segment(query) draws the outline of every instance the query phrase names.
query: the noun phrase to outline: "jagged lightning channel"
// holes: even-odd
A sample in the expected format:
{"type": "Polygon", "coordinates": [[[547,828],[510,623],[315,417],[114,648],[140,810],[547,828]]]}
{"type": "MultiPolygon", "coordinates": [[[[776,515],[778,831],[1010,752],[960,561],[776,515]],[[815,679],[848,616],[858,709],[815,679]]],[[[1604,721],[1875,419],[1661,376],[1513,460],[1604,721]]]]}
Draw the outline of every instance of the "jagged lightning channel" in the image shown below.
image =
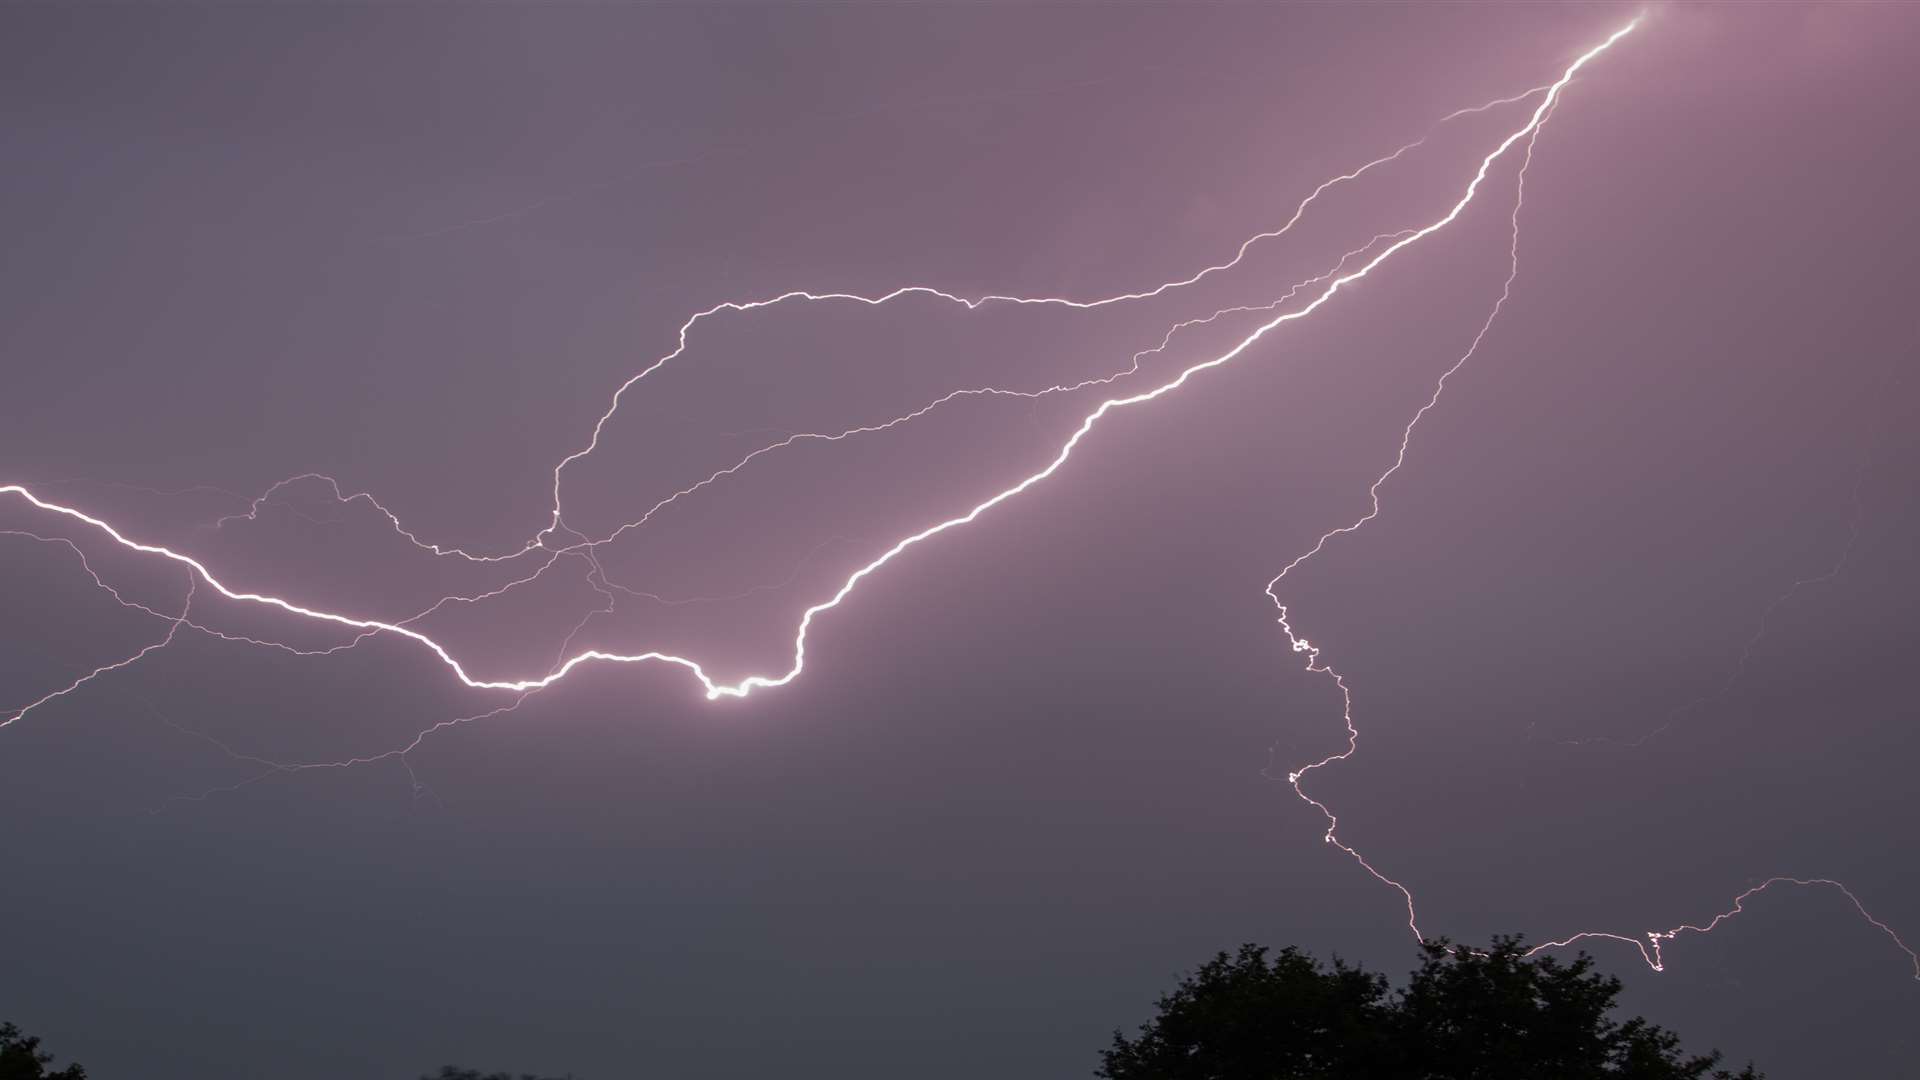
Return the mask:
{"type": "MultiPolygon", "coordinates": [[[[816,617],[838,606],[863,580],[913,546],[972,521],[1056,474],[1083,439],[1111,412],[1153,401],[1184,386],[1193,376],[1232,362],[1278,326],[1307,317],[1351,283],[1362,279],[1397,253],[1451,224],[1472,202],[1495,162],[1519,141],[1530,136],[1579,70],[1633,30],[1638,18],[1579,56],[1549,88],[1524,127],[1510,134],[1482,160],[1465,191],[1444,216],[1394,241],[1357,269],[1333,278],[1311,302],[1262,323],[1227,351],[1190,366],[1162,385],[1133,395],[1107,399],[1085,417],[1048,465],[968,510],[903,537],[853,573],[829,598],[805,608],[795,633],[793,657],[789,670],[777,675],[750,675],[732,683],[716,681],[697,660],[655,650],[630,655],[595,649],[579,652],[545,676],[501,679],[477,678],[436,639],[405,625],[314,609],[277,596],[231,589],[200,561],[166,547],[134,541],[104,520],[77,509],[44,500],[20,484],[0,485],[0,494],[15,494],[38,508],[86,523],[130,550],[162,557],[189,567],[209,586],[230,600],[271,606],[295,615],[361,630],[383,631],[407,637],[426,647],[469,688],[521,691],[546,687],[586,662],[632,663],[655,662],[682,667],[700,682],[708,698],[745,697],[757,689],[785,686],[804,670],[807,636],[816,617]]],[[[596,425],[594,442],[562,462],[556,472],[597,445],[597,434],[618,405],[614,404],[596,425]]],[[[622,392],[665,362],[663,358],[623,385],[622,392]]],[[[708,310],[745,310],[747,305],[733,303],[708,310]]],[[[937,292],[913,287],[886,294],[890,297],[914,291],[937,292]]],[[[847,294],[823,294],[829,298],[864,300],[847,294]]]]}
{"type": "MultiPolygon", "coordinates": [[[[1254,243],[1285,234],[1323,192],[1397,158],[1425,140],[1418,140],[1314,189],[1282,227],[1245,240],[1231,260],[1147,290],[1094,300],[996,295],[968,298],[929,287],[911,285],[877,297],[796,291],[761,301],[728,301],[695,314],[680,327],[677,347],[620,385],[585,446],[562,459],[553,472],[551,522],[516,552],[489,555],[423,542],[368,493],[345,494],[334,479],[313,473],[281,482],[253,501],[243,517],[255,516],[263,502],[288,482],[314,478],[332,485],[335,497],[343,502],[364,499],[386,515],[395,530],[426,551],[478,561],[505,561],[545,548],[549,557],[534,577],[568,554],[579,554],[589,569],[588,582],[608,603],[587,612],[567,636],[553,664],[541,676],[499,679],[477,678],[439,642],[408,624],[448,602],[471,598],[449,596],[421,614],[396,622],[361,618],[302,605],[282,597],[230,588],[199,560],[166,547],[133,540],[104,519],[42,497],[20,484],[0,485],[0,494],[15,495],[40,510],[84,523],[127,550],[172,561],[192,571],[179,616],[114,598],[170,621],[166,636],[124,660],[100,667],[0,722],[2,728],[46,701],[68,694],[93,678],[125,666],[166,645],[189,620],[195,590],[203,584],[230,600],[272,607],[296,616],[357,630],[355,640],[380,632],[402,635],[429,649],[468,688],[514,692],[514,700],[480,716],[507,713],[583,664],[657,662],[683,668],[700,683],[709,699],[747,697],[755,690],[784,686],[804,672],[808,634],[818,616],[839,606],[867,578],[914,546],[970,523],[1056,474],[1098,424],[1113,412],[1153,401],[1180,388],[1196,375],[1231,363],[1277,327],[1309,316],[1349,284],[1361,280],[1400,251],[1449,226],[1472,203],[1495,164],[1523,139],[1528,145],[1517,185],[1522,183],[1537,135],[1577,72],[1640,25],[1637,18],[1576,58],[1553,84],[1452,114],[1445,119],[1543,95],[1523,126],[1507,135],[1480,163],[1462,195],[1442,217],[1419,228],[1380,237],[1344,257],[1333,272],[1313,281],[1325,285],[1308,303],[1266,319],[1224,352],[1189,366],[1151,390],[1107,399],[1088,412],[1046,465],[964,512],[905,535],[847,577],[831,596],[804,609],[795,631],[791,664],[783,674],[750,675],[732,683],[717,681],[694,659],[656,651],[629,654],[590,649],[568,656],[565,652],[595,614],[611,610],[615,596],[593,550],[603,541],[580,536],[580,542],[554,547],[547,538],[563,531],[579,535],[565,525],[560,491],[566,466],[592,453],[627,389],[686,351],[689,333],[700,320],[725,311],[741,312],[795,300],[839,300],[878,305],[906,295],[927,295],[975,308],[987,303],[1046,304],[1088,308],[1153,297],[1239,264],[1254,243]],[[1383,239],[1392,241],[1352,271],[1343,270],[1346,260],[1383,239]]],[[[1296,653],[1306,654],[1308,671],[1327,674],[1341,690],[1348,748],[1288,773],[1294,793],[1327,816],[1326,842],[1337,845],[1376,878],[1398,890],[1406,900],[1410,930],[1420,935],[1411,891],[1376,869],[1356,850],[1337,839],[1337,816],[1303,789],[1306,774],[1352,757],[1360,734],[1352,719],[1352,695],[1343,678],[1321,659],[1319,648],[1294,632],[1277,590],[1289,573],[1322,550],[1331,539],[1360,528],[1380,514],[1379,489],[1403,466],[1416,425],[1438,402],[1448,379],[1472,357],[1508,298],[1517,269],[1517,225],[1524,187],[1515,192],[1513,261],[1499,300],[1471,345],[1440,378],[1431,397],[1406,426],[1393,464],[1370,487],[1371,510],[1356,522],[1323,535],[1313,548],[1287,564],[1266,589],[1279,611],[1278,620],[1296,653]]],[[[1846,886],[1830,879],[1775,877],[1737,896],[1732,908],[1702,925],[1686,924],[1639,938],[1593,930],[1535,948],[1556,948],[1592,938],[1633,942],[1656,971],[1663,967],[1662,946],[1684,932],[1704,933],[1744,910],[1745,900],[1779,883],[1839,889],[1866,920],[1889,935],[1914,962],[1916,978],[1920,978],[1920,959],[1885,923],[1872,916],[1846,886]]],[[[671,501],[745,465],[756,455],[793,443],[794,435],[665,500],[671,501]]],[[[983,387],[955,393],[883,426],[905,422],[963,393],[1020,393],[983,387]]],[[[1029,396],[1109,383],[1118,376],[1022,394],[1029,396]]],[[[470,716],[431,727],[398,753],[402,756],[432,731],[470,716]]],[[[810,435],[815,438],[842,438],[875,428],[868,426],[833,435],[810,435]]],[[[1174,327],[1160,348],[1183,326],[1216,318],[1224,312],[1174,327]]],[[[87,566],[97,585],[112,590],[87,566]]],[[[1133,371],[1145,353],[1135,353],[1133,371]]]]}

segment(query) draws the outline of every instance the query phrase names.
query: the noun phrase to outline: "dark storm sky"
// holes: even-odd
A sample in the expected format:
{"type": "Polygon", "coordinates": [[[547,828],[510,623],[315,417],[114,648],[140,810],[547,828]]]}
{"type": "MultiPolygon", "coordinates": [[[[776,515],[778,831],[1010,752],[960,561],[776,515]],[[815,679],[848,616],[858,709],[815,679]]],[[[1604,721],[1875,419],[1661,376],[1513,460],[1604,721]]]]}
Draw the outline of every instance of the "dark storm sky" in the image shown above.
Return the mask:
{"type": "MultiPolygon", "coordinates": [[[[402,761],[267,776],[235,754],[306,763],[381,753],[435,722],[497,706],[404,642],[309,660],[191,635],[0,732],[0,1010],[103,1079],[409,1077],[447,1061],[590,1077],[1046,1078],[1086,1075],[1113,1027],[1138,1023],[1178,971],[1242,940],[1298,944],[1399,971],[1413,958],[1399,898],[1320,840],[1322,822],[1275,777],[1341,746],[1338,696],[1287,650],[1261,586],[1324,531],[1357,518],[1404,425],[1500,295],[1516,154],[1461,220],[1224,369],[1108,423],[1042,488],[891,563],[816,626],[801,679],[742,701],[708,703],[678,670],[585,668],[510,715],[440,731],[402,761]]],[[[1401,145],[1448,111],[1543,84],[1638,10],[1621,6],[723,5],[6,9],[1,15],[0,476],[202,557],[236,582],[389,619],[490,581],[410,552],[366,509],[299,486],[253,521],[208,527],[245,504],[201,485],[250,494],[310,469],[374,493],[424,539],[509,550],[545,523],[553,463],[579,446],[617,385],[666,351],[693,310],[797,289],[1107,296],[1187,275],[1283,220],[1313,185],[1401,145]]],[[[1707,918],[1770,874],[1839,878],[1892,927],[1920,938],[1910,644],[1920,536],[1914,385],[1919,14],[1904,5],[1664,6],[1570,86],[1528,171],[1517,282],[1503,315],[1419,431],[1380,518],[1288,578],[1292,618],[1353,684],[1361,753],[1314,778],[1349,840],[1418,895],[1423,930],[1460,937],[1645,931],[1707,918]]],[[[1416,155],[1339,193],[1226,281],[1111,312],[794,305],[703,323],[684,359],[638,389],[565,490],[576,526],[599,532],[778,433],[867,424],[966,385],[1042,386],[1116,369],[1179,318],[1273,298],[1372,235],[1431,221],[1523,111],[1454,121],[1416,155]]],[[[662,597],[590,625],[580,643],[696,651],[728,679],[784,666],[795,615],[890,541],[1031,471],[1097,398],[957,407],[873,442],[801,449],[675,510],[608,555],[606,572],[662,597]]],[[[1784,1079],[1910,1075],[1920,994],[1910,961],[1830,891],[1773,890],[1711,936],[1682,938],[1657,976],[1625,945],[1595,947],[1640,1011],[1784,1079]]],[[[10,709],[154,639],[157,623],[114,606],[58,546],[0,536],[0,697],[10,709]]],[[[595,595],[575,568],[433,626],[490,675],[544,669],[595,595]]],[[[144,602],[178,607],[185,577],[86,538],[96,570],[144,602]]],[[[339,639],[230,604],[205,617],[314,648],[339,639]]],[[[9,500],[0,527],[85,537],[9,500]]],[[[1218,327],[1188,336],[1155,372],[1232,342],[1218,327]]]]}

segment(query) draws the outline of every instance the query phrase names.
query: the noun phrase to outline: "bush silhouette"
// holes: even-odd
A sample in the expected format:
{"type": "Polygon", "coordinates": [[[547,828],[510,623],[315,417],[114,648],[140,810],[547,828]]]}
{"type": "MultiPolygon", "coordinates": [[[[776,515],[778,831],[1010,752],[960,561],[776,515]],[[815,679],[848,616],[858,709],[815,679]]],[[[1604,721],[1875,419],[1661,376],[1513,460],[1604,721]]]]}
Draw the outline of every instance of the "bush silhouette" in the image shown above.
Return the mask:
{"type": "Polygon", "coordinates": [[[1394,991],[1385,977],[1335,960],[1329,966],[1292,947],[1270,957],[1267,948],[1244,944],[1233,957],[1222,951],[1158,1000],[1158,1013],[1131,1041],[1118,1031],[1094,1075],[1110,1080],[1723,1080],[1764,1080],[1750,1065],[1737,1074],[1719,1068],[1720,1054],[1683,1056],[1677,1035],[1637,1017],[1620,1023],[1610,1017],[1623,984],[1596,971],[1585,953],[1569,963],[1527,957],[1517,938],[1497,938],[1489,950],[1455,948],[1442,941],[1423,942],[1421,960],[1404,989],[1394,991]]]}
{"type": "MultiPolygon", "coordinates": [[[[565,1076],[535,1076],[530,1072],[520,1072],[517,1077],[511,1072],[481,1072],[476,1068],[462,1068],[457,1065],[442,1065],[439,1072],[425,1076],[420,1076],[420,1080],[575,1080],[571,1071],[565,1076]]],[[[0,1080],[6,1080],[3,1075],[0,1080]]]]}
{"type": "Polygon", "coordinates": [[[0,1023],[0,1080],[86,1080],[85,1070],[79,1064],[71,1064],[57,1071],[48,1071],[54,1056],[39,1050],[40,1039],[23,1035],[19,1028],[11,1023],[0,1023]]]}

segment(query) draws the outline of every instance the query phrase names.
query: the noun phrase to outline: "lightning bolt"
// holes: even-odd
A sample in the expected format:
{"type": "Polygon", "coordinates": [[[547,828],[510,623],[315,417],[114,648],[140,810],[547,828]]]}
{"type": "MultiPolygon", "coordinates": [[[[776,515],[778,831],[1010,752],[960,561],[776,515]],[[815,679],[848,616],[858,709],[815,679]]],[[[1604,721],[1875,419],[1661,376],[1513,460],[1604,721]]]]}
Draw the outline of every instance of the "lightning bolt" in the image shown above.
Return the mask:
{"type": "MultiPolygon", "coordinates": [[[[0,494],[16,495],[40,510],[81,521],[131,551],[158,556],[186,566],[203,582],[229,600],[272,607],[294,615],[359,630],[397,634],[424,645],[468,688],[515,691],[545,688],[586,662],[661,663],[684,668],[701,684],[708,698],[746,697],[755,690],[787,685],[804,670],[808,634],[816,617],[840,605],[862,581],[912,547],[966,524],[1050,478],[1068,461],[1083,439],[1110,413],[1154,401],[1182,387],[1196,375],[1232,362],[1274,329],[1312,314],[1346,286],[1362,279],[1399,252],[1451,224],[1474,199],[1492,167],[1515,143],[1530,136],[1580,69],[1634,29],[1637,19],[1576,59],[1547,90],[1525,127],[1510,134],[1483,160],[1465,191],[1444,216],[1395,240],[1356,269],[1333,277],[1309,303],[1260,324],[1228,350],[1184,369],[1171,380],[1138,394],[1106,399],[1088,413],[1046,466],[962,513],[906,535],[852,573],[830,597],[804,610],[795,633],[791,666],[778,675],[753,674],[731,684],[714,680],[697,660],[659,651],[629,654],[586,649],[543,676],[496,679],[477,678],[438,641],[404,624],[315,609],[277,596],[235,589],[222,582],[203,562],[166,547],[132,540],[103,519],[44,499],[20,484],[0,485],[0,494]]],[[[1040,303],[1084,308],[1153,296],[1238,263],[1255,240],[1283,235],[1322,193],[1408,151],[1416,142],[1317,187],[1282,228],[1249,239],[1231,261],[1151,290],[1093,301],[995,296],[973,301],[926,286],[907,286],[875,298],[845,293],[790,292],[768,301],[720,303],[696,315],[681,326],[679,347],[622,384],[586,446],[563,459],[555,469],[553,522],[519,553],[474,558],[512,558],[531,550],[563,525],[559,494],[565,467],[591,453],[625,392],[685,350],[690,329],[701,319],[723,311],[746,311],[796,299],[854,301],[875,306],[906,295],[932,295],[974,308],[985,302],[1040,303]]]]}
{"type": "Polygon", "coordinates": [[[1397,891],[1406,903],[1407,924],[1417,939],[1425,939],[1419,928],[1414,895],[1408,887],[1378,870],[1358,850],[1337,838],[1338,817],[1327,805],[1308,794],[1302,784],[1309,773],[1352,758],[1358,751],[1359,730],[1353,718],[1353,693],[1344,676],[1322,659],[1322,649],[1296,632],[1277,590],[1290,574],[1322,552],[1335,537],[1351,534],[1377,518],[1381,511],[1380,489],[1404,466],[1419,421],[1438,405],[1449,381],[1473,357],[1509,298],[1519,271],[1519,216],[1524,203],[1526,171],[1531,164],[1536,138],[1551,112],[1553,100],[1544,104],[1527,136],[1526,151],[1516,177],[1515,203],[1510,218],[1509,270],[1498,298],[1467,349],[1439,376],[1431,394],[1404,427],[1393,463],[1368,486],[1369,510],[1350,524],[1327,531],[1307,550],[1287,563],[1264,589],[1277,610],[1277,621],[1294,653],[1306,656],[1305,671],[1326,676],[1337,688],[1342,702],[1342,719],[1347,737],[1346,748],[1288,772],[1287,781],[1295,795],[1321,813],[1328,822],[1323,841],[1340,849],[1377,880],[1397,891]]]}
{"type": "Polygon", "coordinates": [[[1563,940],[1547,942],[1528,950],[1527,956],[1551,948],[1563,948],[1587,939],[1602,939],[1622,942],[1635,946],[1653,971],[1665,971],[1662,946],[1685,933],[1705,934],[1744,911],[1746,900],[1779,885],[1788,885],[1806,888],[1829,888],[1840,893],[1862,919],[1884,935],[1906,956],[1912,965],[1915,979],[1920,981],[1920,956],[1887,924],[1871,914],[1854,893],[1839,881],[1823,878],[1808,879],[1776,876],[1746,890],[1735,897],[1730,908],[1713,916],[1702,925],[1684,924],[1665,930],[1645,932],[1644,939],[1614,933],[1591,931],[1575,934],[1563,940]]]}
{"type": "MultiPolygon", "coordinates": [[[[1232,363],[1275,330],[1311,314],[1403,251],[1451,225],[1473,203],[1497,163],[1520,143],[1526,144],[1517,174],[1509,273],[1500,296],[1469,346],[1438,379],[1431,395],[1405,426],[1393,463],[1369,486],[1370,511],[1350,524],[1330,531],[1278,573],[1266,586],[1292,650],[1306,658],[1306,671],[1327,676],[1341,692],[1346,749],[1290,771],[1287,780],[1295,794],[1326,817],[1325,838],[1405,899],[1408,928],[1421,937],[1413,893],[1337,837],[1338,816],[1305,790],[1308,774],[1351,758],[1358,749],[1352,690],[1311,641],[1295,632],[1278,591],[1287,577],[1338,537],[1354,532],[1380,515],[1380,490],[1404,465],[1418,424],[1440,401],[1448,380],[1472,358],[1509,299],[1518,270],[1518,224],[1526,171],[1539,133],[1578,73],[1640,25],[1638,17],[1577,57],[1548,85],[1449,114],[1440,122],[1539,97],[1527,120],[1484,156],[1459,197],[1443,215],[1419,227],[1380,235],[1344,255],[1331,271],[1301,283],[1270,305],[1226,309],[1173,326],[1157,346],[1134,354],[1130,366],[1107,376],[1024,391],[989,386],[954,391],[904,415],[831,433],[799,433],[768,444],[672,495],[603,537],[591,538],[566,525],[562,496],[567,467],[593,454],[628,391],[685,353],[694,328],[711,317],[793,303],[841,302],[877,306],[908,296],[929,297],[973,310],[993,303],[1090,309],[1159,297],[1240,265],[1255,244],[1285,236],[1325,192],[1399,159],[1426,141],[1420,138],[1314,188],[1281,226],[1245,239],[1230,259],[1147,289],[1093,299],[988,295],[969,297],[927,286],[905,286],[877,296],[796,290],[758,301],[725,301],[696,313],[679,326],[676,347],[619,385],[583,447],[563,457],[553,469],[549,523],[515,550],[479,552],[423,540],[368,492],[349,492],[333,477],[311,472],[280,481],[217,524],[256,519],[264,505],[295,482],[321,483],[339,503],[364,502],[384,517],[397,535],[432,555],[489,564],[542,555],[538,569],[485,593],[446,597],[408,618],[391,621],[347,614],[229,585],[201,560],[169,547],[135,540],[103,518],[44,497],[20,483],[0,485],[0,495],[10,495],[45,513],[79,523],[127,551],[168,561],[189,571],[188,590],[177,616],[125,600],[101,579],[72,540],[18,533],[71,548],[95,583],[124,605],[169,621],[165,636],[124,659],[100,667],[0,719],[1,728],[102,675],[128,666],[172,642],[181,628],[207,629],[189,620],[196,588],[206,587],[230,601],[254,605],[353,632],[349,643],[312,651],[260,639],[219,636],[322,656],[382,633],[403,637],[426,649],[468,689],[509,692],[513,699],[489,711],[443,721],[421,732],[406,746],[370,757],[301,765],[281,765],[211,741],[229,754],[268,769],[242,785],[294,769],[351,766],[405,755],[438,729],[515,711],[531,697],[587,663],[662,664],[682,669],[700,685],[708,699],[739,698],[791,683],[805,670],[809,634],[819,617],[839,607],[870,577],[913,548],[969,524],[1057,475],[1106,417],[1171,395],[1198,376],[1232,363]],[[784,671],[719,681],[693,658],[662,652],[568,651],[596,615],[613,611],[617,592],[662,599],[609,581],[595,549],[650,520],[656,512],[734,474],[761,457],[806,441],[836,441],[898,427],[963,396],[993,395],[1033,398],[1106,386],[1140,371],[1143,358],[1165,350],[1179,331],[1234,313],[1272,313],[1224,351],[1191,364],[1149,389],[1104,399],[1086,413],[1043,466],[964,511],[905,534],[849,574],[833,592],[803,609],[793,634],[790,662],[784,671]],[[568,558],[578,558],[605,605],[588,610],[565,637],[552,663],[542,673],[494,678],[474,674],[446,646],[414,625],[447,604],[491,598],[533,580],[568,558]],[[1298,308],[1286,304],[1309,287],[1317,290],[1298,308]]],[[[1779,884],[1836,889],[1907,954],[1920,978],[1920,957],[1840,883],[1831,879],[1774,877],[1735,897],[1732,908],[1706,921],[1633,936],[1589,930],[1535,948],[1557,948],[1596,938],[1632,943],[1654,970],[1664,970],[1662,947],[1683,933],[1706,933],[1744,910],[1745,900],[1779,884]]]]}
{"type": "Polygon", "coordinates": [[[180,613],[175,616],[168,616],[150,607],[126,599],[100,577],[77,546],[65,538],[46,537],[18,530],[7,530],[0,535],[23,537],[41,542],[63,544],[78,556],[85,571],[98,587],[109,593],[121,606],[137,610],[167,620],[169,625],[163,636],[120,660],[100,665],[59,688],[47,693],[18,710],[13,720],[48,703],[76,692],[83,686],[108,673],[126,668],[172,643],[182,626],[187,624],[197,583],[189,577],[180,613]]]}

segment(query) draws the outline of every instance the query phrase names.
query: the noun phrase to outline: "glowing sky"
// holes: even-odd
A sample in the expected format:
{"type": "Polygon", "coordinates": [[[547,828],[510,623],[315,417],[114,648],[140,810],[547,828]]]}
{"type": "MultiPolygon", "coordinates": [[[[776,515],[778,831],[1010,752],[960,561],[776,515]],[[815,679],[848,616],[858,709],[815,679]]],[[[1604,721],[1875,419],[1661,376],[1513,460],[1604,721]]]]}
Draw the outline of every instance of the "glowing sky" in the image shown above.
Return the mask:
{"type": "Polygon", "coordinates": [[[1904,768],[1914,749],[1900,675],[1914,535],[1910,283],[1914,151],[1886,134],[1916,92],[1899,59],[1917,20],[1897,7],[1109,11],[1080,7],[10,13],[8,110],[28,165],[4,181],[20,244],[6,274],[5,575],[3,842],[30,887],[6,893],[26,983],[0,986],[0,1007],[108,1075],[374,1074],[458,1059],[590,1074],[755,1075],[777,1061],[848,1075],[1070,1074],[1182,964],[1243,939],[1290,941],[1400,967],[1414,898],[1422,932],[1586,939],[1663,1021],[1788,1076],[1845,1048],[1853,1075],[1892,1075],[1920,989],[1904,768]],[[1710,937],[1656,932],[1706,923],[1779,874],[1710,937]],[[312,1018],[370,1033],[335,1046],[312,1018]]]}

